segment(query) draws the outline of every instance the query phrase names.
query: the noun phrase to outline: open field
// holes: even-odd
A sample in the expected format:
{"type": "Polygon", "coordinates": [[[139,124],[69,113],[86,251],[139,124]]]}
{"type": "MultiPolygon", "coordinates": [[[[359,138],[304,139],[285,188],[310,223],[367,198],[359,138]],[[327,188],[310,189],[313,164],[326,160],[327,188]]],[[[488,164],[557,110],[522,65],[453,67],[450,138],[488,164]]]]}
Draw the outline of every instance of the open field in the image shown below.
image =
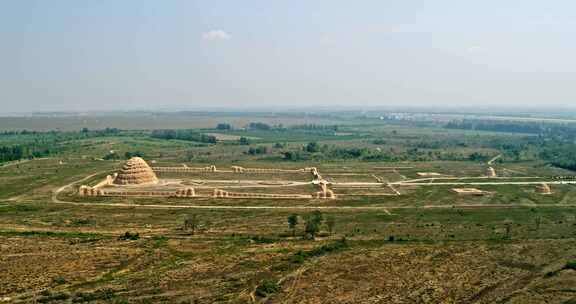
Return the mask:
{"type": "MultiPolygon", "coordinates": [[[[42,155],[2,163],[0,175],[0,302],[13,303],[350,303],[573,303],[576,287],[576,215],[576,187],[573,172],[554,165],[541,154],[545,148],[534,143],[536,135],[472,130],[443,129],[441,125],[361,119],[303,118],[215,115],[195,126],[160,120],[157,125],[142,127],[138,116],[121,124],[107,119],[101,126],[125,130],[0,135],[0,146],[33,149],[42,155]],[[127,158],[140,154],[153,168],[217,168],[212,172],[157,172],[160,180],[155,184],[132,186],[105,185],[101,190],[112,192],[141,191],[175,191],[193,186],[198,195],[192,197],[162,196],[79,196],[79,185],[94,186],[121,168],[127,158]],[[320,190],[322,182],[337,195],[334,199],[230,198],[213,196],[215,188],[232,192],[262,194],[312,194],[320,190]],[[196,132],[227,135],[215,143],[184,139],[151,137],[152,129],[197,128],[196,132]],[[240,128],[253,121],[289,124],[314,123],[318,125],[291,128],[215,130],[216,123],[226,122],[240,128]],[[315,177],[310,171],[269,173],[233,172],[233,166],[266,170],[295,170],[316,167],[322,178],[315,177]],[[471,188],[479,189],[484,195],[457,195],[452,188],[471,188]],[[317,230],[311,232],[308,224],[318,213],[322,216],[317,230]],[[536,188],[546,182],[552,193],[543,194],[536,188]],[[494,167],[497,177],[486,177],[488,166],[494,167]],[[293,227],[287,225],[290,215],[299,220],[293,227]]],[[[46,130],[63,121],[37,123],[46,130]]],[[[2,124],[3,129],[15,129],[20,121],[2,124]]],[[[79,129],[76,121],[69,123],[70,129],[79,129]]]]}

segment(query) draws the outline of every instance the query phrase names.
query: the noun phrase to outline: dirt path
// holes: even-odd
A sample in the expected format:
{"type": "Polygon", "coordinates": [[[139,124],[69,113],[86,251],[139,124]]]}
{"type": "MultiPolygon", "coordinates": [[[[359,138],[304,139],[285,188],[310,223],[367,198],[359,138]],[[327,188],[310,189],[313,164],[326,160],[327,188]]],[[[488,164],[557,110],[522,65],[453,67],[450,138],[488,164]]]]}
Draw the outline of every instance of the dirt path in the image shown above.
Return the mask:
{"type": "MultiPolygon", "coordinates": [[[[427,178],[423,179],[418,179],[394,182],[389,183],[389,185],[396,186],[431,186],[454,185],[539,185],[544,183],[553,185],[570,184],[576,184],[576,181],[560,181],[556,180],[550,181],[546,180],[530,181],[497,181],[475,182],[435,182],[436,179],[432,178],[427,178]]],[[[339,183],[332,183],[333,186],[342,187],[382,187],[383,183],[373,182],[341,182],[339,183]]],[[[475,178],[454,178],[454,180],[471,179],[477,179],[475,178]]],[[[524,177],[521,179],[537,179],[537,177],[524,177]]]]}
{"type": "Polygon", "coordinates": [[[363,211],[368,210],[381,211],[391,215],[390,210],[401,209],[451,209],[455,208],[476,209],[486,208],[497,209],[526,208],[574,208],[576,205],[559,204],[553,205],[517,204],[511,204],[501,205],[497,204],[487,205],[469,204],[447,205],[402,206],[264,206],[244,206],[222,205],[199,205],[145,204],[147,205],[128,203],[92,203],[58,201],[53,203],[92,207],[114,207],[135,208],[158,209],[197,209],[220,210],[311,210],[342,210],[363,211]]]}
{"type": "Polygon", "coordinates": [[[532,181],[528,182],[440,182],[418,183],[410,182],[392,183],[392,185],[401,186],[427,186],[456,185],[454,186],[463,185],[540,185],[544,183],[552,185],[576,184],[576,181],[532,181]]]}
{"type": "Polygon", "coordinates": [[[502,157],[502,154],[500,154],[491,159],[487,162],[488,165],[492,165],[493,163],[493,162],[502,157]]]}
{"type": "MultiPolygon", "coordinates": [[[[225,210],[230,209],[235,209],[239,210],[246,209],[254,209],[265,210],[269,209],[274,210],[274,209],[281,210],[318,210],[316,209],[325,210],[378,210],[390,214],[389,207],[379,206],[264,206],[244,206],[222,205],[194,205],[150,204],[117,203],[93,203],[73,202],[57,200],[52,202],[58,204],[64,204],[82,206],[99,207],[97,206],[110,207],[141,208],[152,209],[213,209],[221,209],[225,210]]],[[[398,208],[405,208],[403,207],[395,207],[398,208]]]]}
{"type": "Polygon", "coordinates": [[[18,165],[33,161],[41,160],[45,160],[52,159],[51,157],[45,157],[43,158],[24,159],[23,159],[15,161],[11,161],[3,164],[0,166],[0,168],[6,168],[12,166],[18,165]]]}
{"type": "Polygon", "coordinates": [[[4,168],[16,165],[23,164],[30,161],[29,159],[22,159],[24,160],[14,161],[8,162],[0,166],[0,168],[4,168]]]}

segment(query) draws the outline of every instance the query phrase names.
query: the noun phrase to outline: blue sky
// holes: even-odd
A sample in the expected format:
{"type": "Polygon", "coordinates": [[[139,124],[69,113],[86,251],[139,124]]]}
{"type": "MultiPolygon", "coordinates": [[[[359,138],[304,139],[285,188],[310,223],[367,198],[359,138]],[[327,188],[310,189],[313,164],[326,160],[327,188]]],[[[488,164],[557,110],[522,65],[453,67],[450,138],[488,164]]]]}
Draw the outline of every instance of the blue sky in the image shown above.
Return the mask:
{"type": "Polygon", "coordinates": [[[380,106],[403,105],[426,106],[496,106],[536,107],[555,106],[574,107],[576,95],[576,41],[576,1],[441,1],[337,1],[231,1],[137,1],[19,0],[0,2],[0,112],[35,111],[181,108],[279,106],[380,106]]]}

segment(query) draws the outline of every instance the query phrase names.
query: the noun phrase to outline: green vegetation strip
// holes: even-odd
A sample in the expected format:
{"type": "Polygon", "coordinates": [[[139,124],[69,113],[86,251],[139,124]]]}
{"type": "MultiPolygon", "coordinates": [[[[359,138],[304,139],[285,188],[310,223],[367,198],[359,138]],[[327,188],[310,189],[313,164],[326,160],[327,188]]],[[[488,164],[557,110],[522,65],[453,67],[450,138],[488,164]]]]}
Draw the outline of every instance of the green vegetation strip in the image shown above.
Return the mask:
{"type": "Polygon", "coordinates": [[[65,232],[43,231],[26,231],[4,230],[0,230],[0,236],[13,237],[17,236],[28,237],[51,237],[72,238],[95,239],[100,239],[105,237],[100,234],[94,233],[72,232],[65,232]]]}

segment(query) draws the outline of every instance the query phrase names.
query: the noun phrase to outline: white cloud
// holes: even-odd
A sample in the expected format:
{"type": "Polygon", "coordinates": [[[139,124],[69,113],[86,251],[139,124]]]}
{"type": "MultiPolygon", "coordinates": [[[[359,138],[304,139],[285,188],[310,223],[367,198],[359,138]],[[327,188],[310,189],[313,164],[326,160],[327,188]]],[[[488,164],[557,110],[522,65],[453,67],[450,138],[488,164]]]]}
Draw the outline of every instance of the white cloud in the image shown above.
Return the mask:
{"type": "Polygon", "coordinates": [[[227,40],[231,39],[231,36],[226,32],[222,30],[212,30],[203,34],[202,36],[204,40],[210,41],[227,40]]]}

